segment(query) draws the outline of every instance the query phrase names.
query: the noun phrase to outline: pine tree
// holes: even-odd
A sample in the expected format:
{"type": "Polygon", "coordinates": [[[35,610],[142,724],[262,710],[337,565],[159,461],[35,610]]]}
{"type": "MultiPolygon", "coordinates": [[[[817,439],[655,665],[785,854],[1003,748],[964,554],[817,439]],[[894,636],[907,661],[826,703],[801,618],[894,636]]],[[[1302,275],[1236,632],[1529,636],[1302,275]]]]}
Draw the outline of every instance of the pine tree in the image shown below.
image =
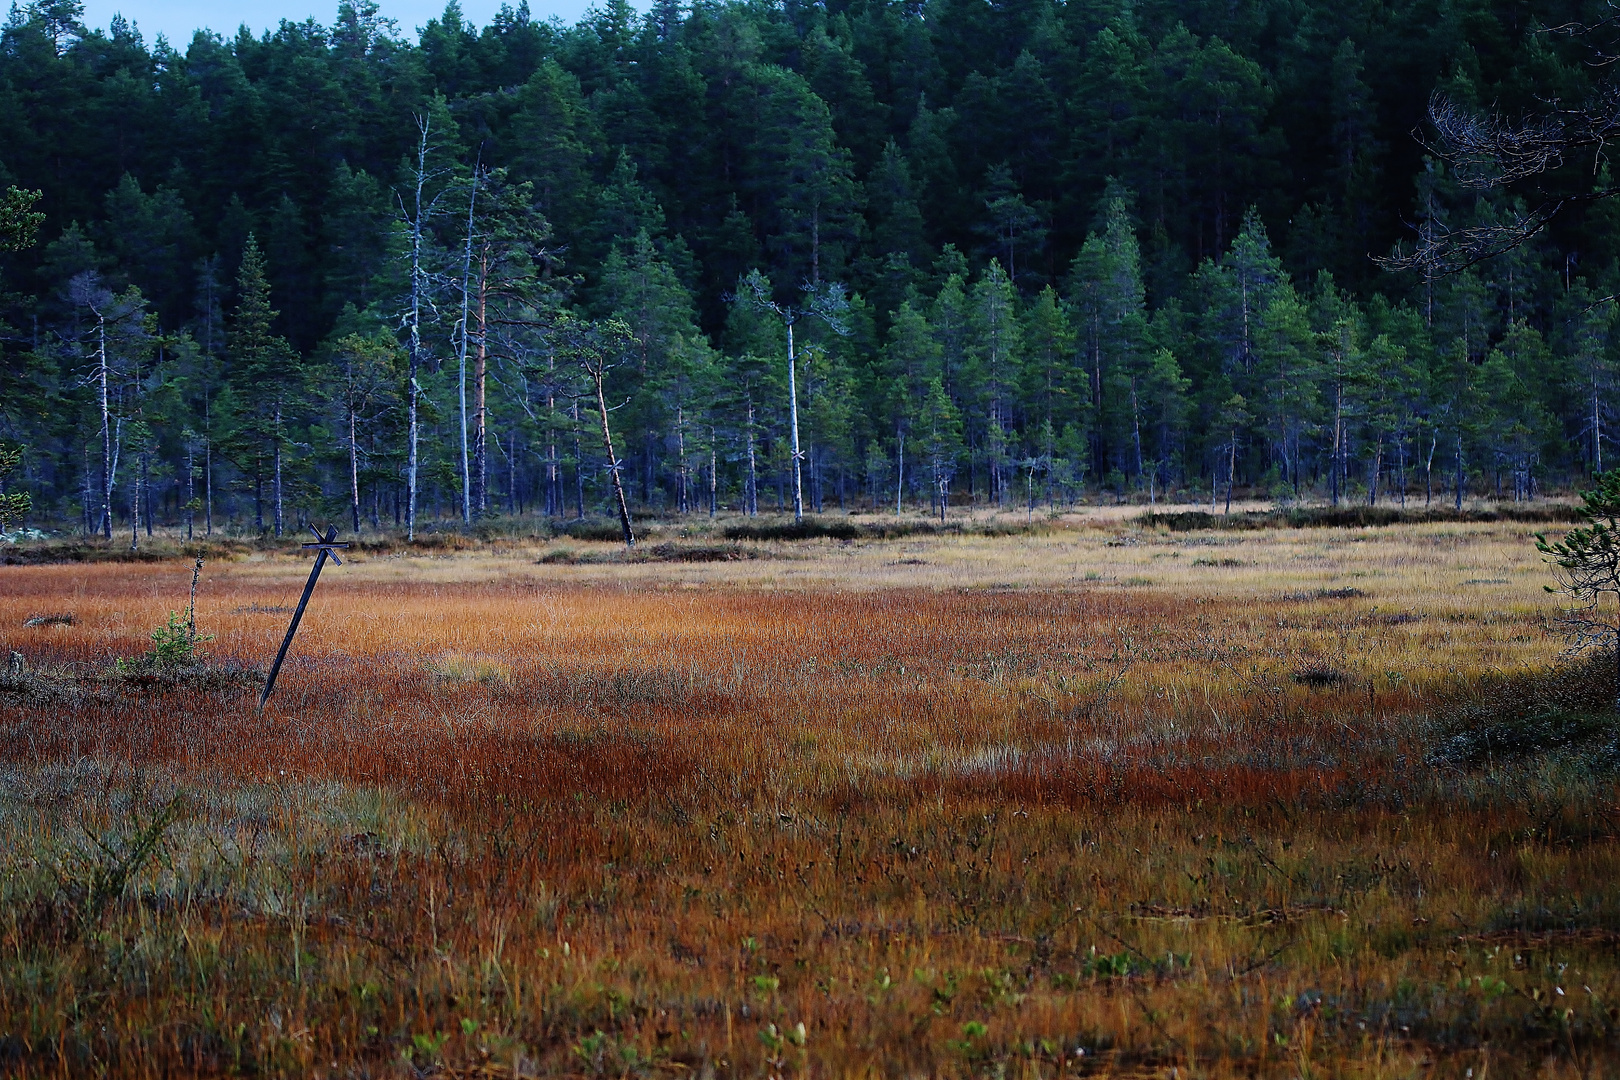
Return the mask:
{"type": "Polygon", "coordinates": [[[404,165],[402,191],[397,193],[407,234],[404,257],[410,272],[401,324],[407,336],[408,378],[406,389],[408,408],[407,454],[407,490],[405,521],[407,541],[415,539],[420,474],[419,447],[422,390],[420,376],[427,357],[423,337],[424,319],[432,304],[433,279],[430,270],[432,242],[431,227],[447,188],[444,181],[452,169],[447,162],[453,125],[445,99],[438,95],[414,118],[418,137],[413,155],[404,165]]]}
{"type": "Polygon", "coordinates": [[[1260,373],[1256,382],[1262,388],[1268,416],[1268,431],[1281,482],[1288,484],[1294,497],[1299,498],[1303,432],[1316,413],[1318,376],[1315,340],[1306,306],[1287,283],[1276,289],[1259,318],[1254,346],[1255,361],[1260,373]]]}
{"type": "Polygon", "coordinates": [[[347,475],[352,527],[357,534],[361,529],[361,462],[366,453],[361,444],[362,427],[377,420],[379,416],[397,403],[400,351],[396,342],[382,332],[370,336],[352,332],[338,340],[332,349],[338,377],[335,397],[341,411],[340,424],[348,465],[347,475]]]}
{"type": "Polygon", "coordinates": [[[961,424],[958,412],[945,391],[941,380],[936,376],[928,381],[915,422],[918,448],[930,472],[933,493],[941,520],[945,520],[950,498],[950,485],[960,447],[961,424]]]}
{"type": "Polygon", "coordinates": [[[942,358],[944,349],[927,317],[908,300],[903,302],[893,318],[884,350],[885,407],[888,422],[878,429],[885,434],[892,431],[897,454],[910,432],[914,448],[917,444],[921,420],[931,385],[938,381],[941,393],[945,394],[942,358]]]}
{"type": "Polygon", "coordinates": [[[1141,475],[1136,446],[1137,414],[1132,412],[1130,400],[1118,391],[1129,387],[1131,374],[1144,347],[1145,321],[1145,292],[1141,277],[1140,253],[1124,196],[1115,196],[1105,204],[1105,232],[1089,236],[1069,272],[1068,295],[1074,317],[1080,366],[1087,376],[1092,444],[1092,468],[1098,476],[1108,473],[1127,440],[1132,449],[1130,461],[1134,475],[1141,475]]]}
{"type": "Polygon", "coordinates": [[[1009,447],[1013,433],[1013,392],[1021,379],[1022,345],[1016,295],[1010,276],[993,260],[973,289],[971,324],[978,400],[983,413],[985,455],[989,469],[989,497],[999,506],[1005,506],[1008,492],[1009,447]]]}
{"type": "Polygon", "coordinates": [[[1029,305],[1025,313],[1023,334],[1026,356],[1023,391],[1024,409],[1035,436],[1031,451],[1042,462],[1047,482],[1047,497],[1050,502],[1058,434],[1066,427],[1077,425],[1083,428],[1087,420],[1085,409],[1077,407],[1084,397],[1082,387],[1075,386],[1073,365],[1074,335],[1067,316],[1055,290],[1047,285],[1029,305]]]}
{"type": "Polygon", "coordinates": [[[263,499],[266,457],[270,475],[274,536],[282,536],[285,527],[284,498],[285,457],[289,441],[288,422],[303,378],[296,352],[272,328],[278,314],[272,307],[266,264],[254,236],[250,233],[242,254],[237,280],[238,303],[228,326],[227,349],[231,361],[230,380],[235,408],[228,450],[255,483],[255,527],[264,530],[263,499]]]}

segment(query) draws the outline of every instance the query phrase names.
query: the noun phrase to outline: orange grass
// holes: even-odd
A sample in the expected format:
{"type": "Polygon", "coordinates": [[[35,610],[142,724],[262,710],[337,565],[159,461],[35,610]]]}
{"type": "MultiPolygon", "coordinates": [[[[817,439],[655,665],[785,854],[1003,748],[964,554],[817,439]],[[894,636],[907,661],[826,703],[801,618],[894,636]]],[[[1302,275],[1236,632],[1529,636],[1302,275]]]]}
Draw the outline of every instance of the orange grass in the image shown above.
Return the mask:
{"type": "MultiPolygon", "coordinates": [[[[176,690],[85,681],[74,698],[32,704],[1,694],[0,1070],[23,1075],[313,1074],[846,1075],[1405,1075],[1601,1075],[1620,1064],[1620,868],[1613,779],[1556,754],[1469,771],[1426,764],[1445,705],[1490,673],[1511,678],[1546,667],[1556,653],[1521,531],[1490,525],[1169,537],[1106,521],[1045,537],[779,545],[776,564],[535,566],[539,549],[431,560],[370,558],[327,572],[269,710],[255,716],[250,690],[176,690]],[[189,810],[156,858],[102,916],[87,924],[72,905],[96,836],[118,851],[149,810],[178,790],[189,810]],[[1319,685],[1294,676],[1329,667],[1339,679],[1319,685]],[[1353,580],[1363,596],[1318,597],[1353,580]]],[[[88,675],[141,650],[187,581],[180,564],[6,568],[0,606],[4,643],[39,670],[88,675]],[[75,624],[20,628],[29,615],[65,610],[75,624]]],[[[206,569],[198,616],[216,656],[257,665],[275,649],[307,562],[259,557],[206,569]]]]}

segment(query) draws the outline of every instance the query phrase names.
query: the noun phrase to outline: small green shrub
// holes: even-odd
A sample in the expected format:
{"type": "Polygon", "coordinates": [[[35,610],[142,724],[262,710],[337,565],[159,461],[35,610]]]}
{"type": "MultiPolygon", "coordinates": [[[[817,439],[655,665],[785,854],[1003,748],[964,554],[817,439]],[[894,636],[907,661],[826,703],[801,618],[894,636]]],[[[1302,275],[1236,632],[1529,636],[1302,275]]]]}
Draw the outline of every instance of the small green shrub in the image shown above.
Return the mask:
{"type": "Polygon", "coordinates": [[[863,535],[862,527],[847,521],[830,521],[814,518],[806,518],[800,521],[741,523],[727,526],[722,532],[726,539],[765,541],[821,539],[855,540],[863,535]]]}
{"type": "Polygon", "coordinates": [[[558,527],[558,533],[580,541],[613,542],[623,542],[623,533],[620,523],[616,520],[601,518],[590,518],[582,520],[569,522],[558,527]]]}
{"type": "Polygon", "coordinates": [[[1498,677],[1487,681],[1454,700],[1440,714],[1440,737],[1428,757],[1431,764],[1470,767],[1558,752],[1576,753],[1596,767],[1620,767],[1620,715],[1616,715],[1610,695],[1614,658],[1612,652],[1590,654],[1564,661],[1545,671],[1498,677]]]}
{"type": "Polygon", "coordinates": [[[150,666],[165,668],[189,666],[199,658],[199,647],[202,643],[212,639],[212,635],[197,632],[192,618],[183,612],[171,611],[165,624],[158,627],[151,634],[153,646],[146,655],[145,659],[150,666]]]}

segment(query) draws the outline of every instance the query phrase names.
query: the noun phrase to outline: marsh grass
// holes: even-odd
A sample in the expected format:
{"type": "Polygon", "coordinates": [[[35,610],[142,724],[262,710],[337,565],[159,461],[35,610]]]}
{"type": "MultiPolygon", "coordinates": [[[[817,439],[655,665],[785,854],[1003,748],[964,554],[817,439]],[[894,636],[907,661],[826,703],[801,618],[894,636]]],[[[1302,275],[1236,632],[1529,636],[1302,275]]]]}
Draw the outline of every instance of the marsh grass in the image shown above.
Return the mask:
{"type": "MultiPolygon", "coordinates": [[[[1606,724],[1585,667],[1564,668],[1516,528],[1493,522],[1245,534],[1219,574],[1187,557],[1233,538],[1136,530],[1111,523],[1011,539],[971,536],[799,541],[795,561],[536,565],[534,550],[433,560],[360,557],[323,582],[273,707],[256,715],[246,687],[96,683],[113,656],[140,653],[174,566],[13,567],[0,606],[6,648],[81,688],[71,700],[0,694],[0,1069],[9,1073],[376,1075],[967,1075],[1430,1076],[1606,1076],[1620,1062],[1620,856],[1606,724]],[[187,807],[81,934],[30,913],[61,902],[65,851],[136,850],[159,809],[183,788],[187,807]],[[1503,729],[1534,730],[1550,716],[1587,718],[1505,749],[1503,729]],[[21,627],[27,613],[72,606],[75,625],[21,627]],[[136,814],[121,778],[138,765],[151,793],[136,814]]],[[[306,563],[246,558],[221,572],[198,599],[218,660],[248,667],[273,651],[284,625],[258,612],[296,594],[306,563]]]]}
{"type": "Polygon", "coordinates": [[[1614,709],[1616,663],[1612,651],[1564,659],[1546,670],[1511,674],[1489,673],[1440,710],[1441,739],[1430,755],[1435,762],[1470,766],[1549,754],[1572,755],[1595,768],[1620,768],[1620,716],[1614,709]]]}
{"type": "Polygon", "coordinates": [[[457,653],[450,653],[438,659],[424,662],[424,667],[437,679],[452,683],[473,682],[487,684],[508,684],[511,680],[511,668],[509,664],[485,657],[469,656],[457,653]]]}
{"type": "Polygon", "coordinates": [[[699,563],[744,561],[756,559],[792,557],[787,553],[738,544],[699,544],[664,542],[629,550],[616,546],[607,550],[577,551],[569,546],[560,546],[546,552],[538,561],[541,565],[597,565],[664,562],[669,563],[699,563]]]}

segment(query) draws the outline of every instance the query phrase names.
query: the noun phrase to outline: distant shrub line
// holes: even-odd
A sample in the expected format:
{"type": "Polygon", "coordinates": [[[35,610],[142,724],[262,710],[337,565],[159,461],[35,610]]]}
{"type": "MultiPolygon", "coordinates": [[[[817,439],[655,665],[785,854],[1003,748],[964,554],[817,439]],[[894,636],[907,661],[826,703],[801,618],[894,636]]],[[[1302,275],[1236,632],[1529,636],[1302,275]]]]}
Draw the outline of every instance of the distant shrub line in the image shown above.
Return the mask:
{"type": "Polygon", "coordinates": [[[1395,507],[1346,506],[1342,507],[1311,507],[1219,514],[1204,511],[1148,512],[1135,519],[1146,528],[1164,528],[1173,532],[1208,530],[1242,531],[1287,528],[1329,528],[1386,526],[1399,524],[1516,522],[1521,523],[1558,523],[1579,521],[1574,505],[1546,504],[1532,507],[1503,507],[1487,510],[1457,510],[1449,508],[1402,509],[1395,507]]]}
{"type": "Polygon", "coordinates": [[[1022,523],[994,522],[903,520],[883,522],[857,522],[844,519],[807,518],[800,521],[764,521],[757,523],[745,522],[727,526],[722,531],[724,538],[732,540],[778,541],[817,539],[833,539],[845,541],[889,539],[913,536],[961,535],[1002,536],[1019,535],[1045,531],[1051,527],[1045,522],[1022,523]]]}

